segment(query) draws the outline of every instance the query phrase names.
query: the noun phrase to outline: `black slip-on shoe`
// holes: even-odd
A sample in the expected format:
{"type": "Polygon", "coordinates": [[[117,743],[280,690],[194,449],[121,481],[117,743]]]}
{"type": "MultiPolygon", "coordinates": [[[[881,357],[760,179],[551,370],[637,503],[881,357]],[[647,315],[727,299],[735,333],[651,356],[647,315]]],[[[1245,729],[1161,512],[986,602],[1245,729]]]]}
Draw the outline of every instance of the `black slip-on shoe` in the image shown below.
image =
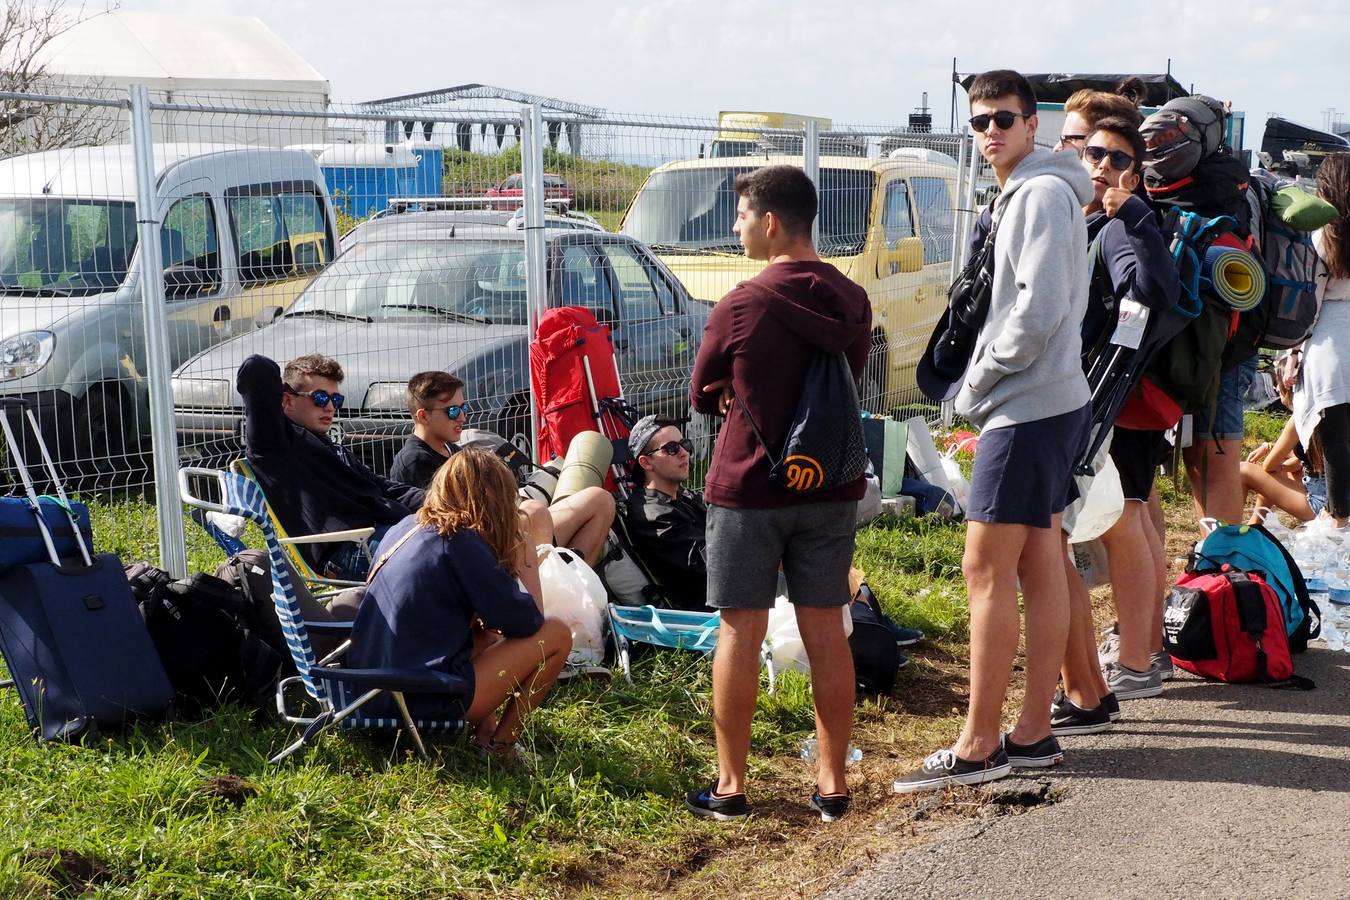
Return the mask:
{"type": "Polygon", "coordinates": [[[715,780],[704,789],[692,791],[686,797],[686,808],[695,815],[721,821],[732,821],[747,817],[751,812],[744,793],[722,796],[715,795],[717,781],[715,780]]]}
{"type": "Polygon", "coordinates": [[[823,822],[833,822],[847,814],[851,805],[851,794],[822,796],[817,789],[813,794],[808,805],[819,813],[823,822]]]}
{"type": "Polygon", "coordinates": [[[1109,719],[1113,722],[1118,721],[1121,717],[1121,710],[1119,701],[1114,693],[1109,693],[1101,698],[1101,704],[1106,709],[1109,719]]]}
{"type": "Polygon", "coordinates": [[[1005,750],[1001,746],[985,759],[974,761],[958,757],[952,749],[946,748],[935,752],[929,756],[921,767],[893,781],[893,790],[897,793],[911,793],[940,789],[956,785],[977,785],[1007,776],[1012,770],[1005,750]]]}
{"type": "Polygon", "coordinates": [[[1101,703],[1092,709],[1083,709],[1064,697],[1053,707],[1051,717],[1052,735],[1060,736],[1093,734],[1110,730],[1113,726],[1105,703],[1101,703]]]}
{"type": "Polygon", "coordinates": [[[1063,761],[1064,754],[1053,733],[1031,745],[1022,745],[1014,742],[1006,732],[1002,737],[1002,743],[1010,766],[1018,768],[1040,768],[1051,767],[1063,761]]]}

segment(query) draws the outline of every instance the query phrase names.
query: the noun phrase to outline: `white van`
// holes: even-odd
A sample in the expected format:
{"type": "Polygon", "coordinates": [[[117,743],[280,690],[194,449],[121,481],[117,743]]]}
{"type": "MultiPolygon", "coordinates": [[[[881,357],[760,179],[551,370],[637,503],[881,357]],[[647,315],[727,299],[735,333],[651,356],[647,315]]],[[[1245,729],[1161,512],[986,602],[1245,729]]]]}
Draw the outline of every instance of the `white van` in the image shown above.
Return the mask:
{"type": "MultiPolygon", "coordinates": [[[[125,467],[125,457],[138,451],[149,432],[147,369],[138,265],[135,161],[129,144],[36,153],[0,160],[0,395],[25,397],[38,414],[49,447],[59,459],[101,472],[125,467]]],[[[286,306],[334,255],[336,242],[333,208],[320,170],[309,152],[263,148],[164,144],[155,147],[155,219],[159,221],[170,360],[172,367],[213,344],[252,329],[265,308],[286,306]]]]}

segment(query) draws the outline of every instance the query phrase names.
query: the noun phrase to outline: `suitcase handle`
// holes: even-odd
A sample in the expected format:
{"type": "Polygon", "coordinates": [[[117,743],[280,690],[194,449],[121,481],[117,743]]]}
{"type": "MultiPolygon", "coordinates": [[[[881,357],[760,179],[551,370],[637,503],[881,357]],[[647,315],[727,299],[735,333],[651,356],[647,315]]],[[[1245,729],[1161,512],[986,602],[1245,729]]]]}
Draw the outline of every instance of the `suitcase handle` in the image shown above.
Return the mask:
{"type": "Polygon", "coordinates": [[[203,499],[197,496],[191,486],[191,478],[198,477],[214,479],[220,484],[222,498],[225,494],[225,485],[224,472],[220,470],[197,467],[183,467],[178,470],[178,478],[180,499],[187,505],[207,511],[231,515],[232,511],[223,504],[203,499]]]}
{"type": "MultiPolygon", "coordinates": [[[[24,417],[35,436],[35,442],[56,492],[59,504],[69,518],[76,543],[86,567],[93,566],[93,561],[70,503],[44,441],[36,418],[29,403],[21,398],[2,398],[3,406],[23,408],[24,417]]],[[[36,519],[40,535],[53,565],[60,567],[62,563],[56,551],[53,538],[42,514],[40,502],[33,482],[22,455],[21,445],[13,430],[7,412],[0,411],[0,425],[9,447],[11,456],[25,488],[30,507],[36,519]]]]}

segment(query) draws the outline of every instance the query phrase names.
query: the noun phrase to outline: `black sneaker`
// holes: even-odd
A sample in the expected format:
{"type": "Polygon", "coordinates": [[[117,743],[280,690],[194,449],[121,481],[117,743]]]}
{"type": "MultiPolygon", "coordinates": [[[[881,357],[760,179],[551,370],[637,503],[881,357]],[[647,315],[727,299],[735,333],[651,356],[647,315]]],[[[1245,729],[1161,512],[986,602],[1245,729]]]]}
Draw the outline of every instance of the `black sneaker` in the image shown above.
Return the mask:
{"type": "Polygon", "coordinates": [[[897,670],[907,667],[911,661],[910,657],[897,651],[896,659],[897,661],[897,670]]]}
{"type": "Polygon", "coordinates": [[[1019,768],[1043,768],[1053,766],[1063,761],[1064,754],[1053,733],[1032,745],[1026,746],[1015,743],[1006,732],[1002,737],[1002,744],[1010,765],[1019,768]]]}
{"type": "Polygon", "coordinates": [[[895,638],[898,647],[905,647],[913,645],[923,640],[925,636],[923,631],[899,625],[891,621],[887,626],[895,638]]]}
{"type": "Polygon", "coordinates": [[[695,815],[711,818],[718,821],[730,821],[747,817],[751,812],[744,794],[740,793],[726,796],[715,796],[717,783],[715,779],[707,788],[690,792],[686,797],[686,808],[695,815]]]}
{"type": "Polygon", "coordinates": [[[1102,702],[1092,709],[1084,709],[1076,705],[1066,697],[1062,697],[1052,710],[1051,719],[1052,735],[1081,735],[1098,733],[1109,730],[1113,727],[1106,704],[1102,702]]]}
{"type": "Polygon", "coordinates": [[[851,805],[851,794],[827,796],[822,796],[817,789],[813,794],[809,802],[810,807],[820,813],[822,821],[827,823],[835,821],[848,813],[851,805]]]}
{"type": "Polygon", "coordinates": [[[984,760],[972,761],[958,757],[952,749],[946,748],[935,752],[926,759],[923,766],[894,781],[893,790],[897,793],[911,793],[940,789],[956,785],[977,785],[1007,776],[1012,770],[1005,750],[1001,746],[984,760]]]}
{"type": "Polygon", "coordinates": [[[1119,720],[1121,716],[1121,710],[1119,701],[1114,693],[1109,693],[1101,698],[1101,704],[1107,711],[1110,721],[1115,722],[1119,720]]]}

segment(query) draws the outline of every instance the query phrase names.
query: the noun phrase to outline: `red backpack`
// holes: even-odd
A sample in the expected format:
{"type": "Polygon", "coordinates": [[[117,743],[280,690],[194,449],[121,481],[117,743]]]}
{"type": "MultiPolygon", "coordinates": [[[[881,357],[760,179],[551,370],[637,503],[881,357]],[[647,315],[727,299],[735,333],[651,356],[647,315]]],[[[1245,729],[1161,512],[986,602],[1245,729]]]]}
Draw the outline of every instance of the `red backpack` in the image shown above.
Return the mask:
{"type": "Polygon", "coordinates": [[[1281,599],[1258,572],[1244,572],[1226,564],[1217,571],[1184,573],[1167,594],[1164,612],[1164,646],[1177,666],[1200,676],[1230,683],[1263,683],[1273,687],[1290,687],[1308,691],[1316,686],[1312,681],[1294,674],[1281,599]]]}

